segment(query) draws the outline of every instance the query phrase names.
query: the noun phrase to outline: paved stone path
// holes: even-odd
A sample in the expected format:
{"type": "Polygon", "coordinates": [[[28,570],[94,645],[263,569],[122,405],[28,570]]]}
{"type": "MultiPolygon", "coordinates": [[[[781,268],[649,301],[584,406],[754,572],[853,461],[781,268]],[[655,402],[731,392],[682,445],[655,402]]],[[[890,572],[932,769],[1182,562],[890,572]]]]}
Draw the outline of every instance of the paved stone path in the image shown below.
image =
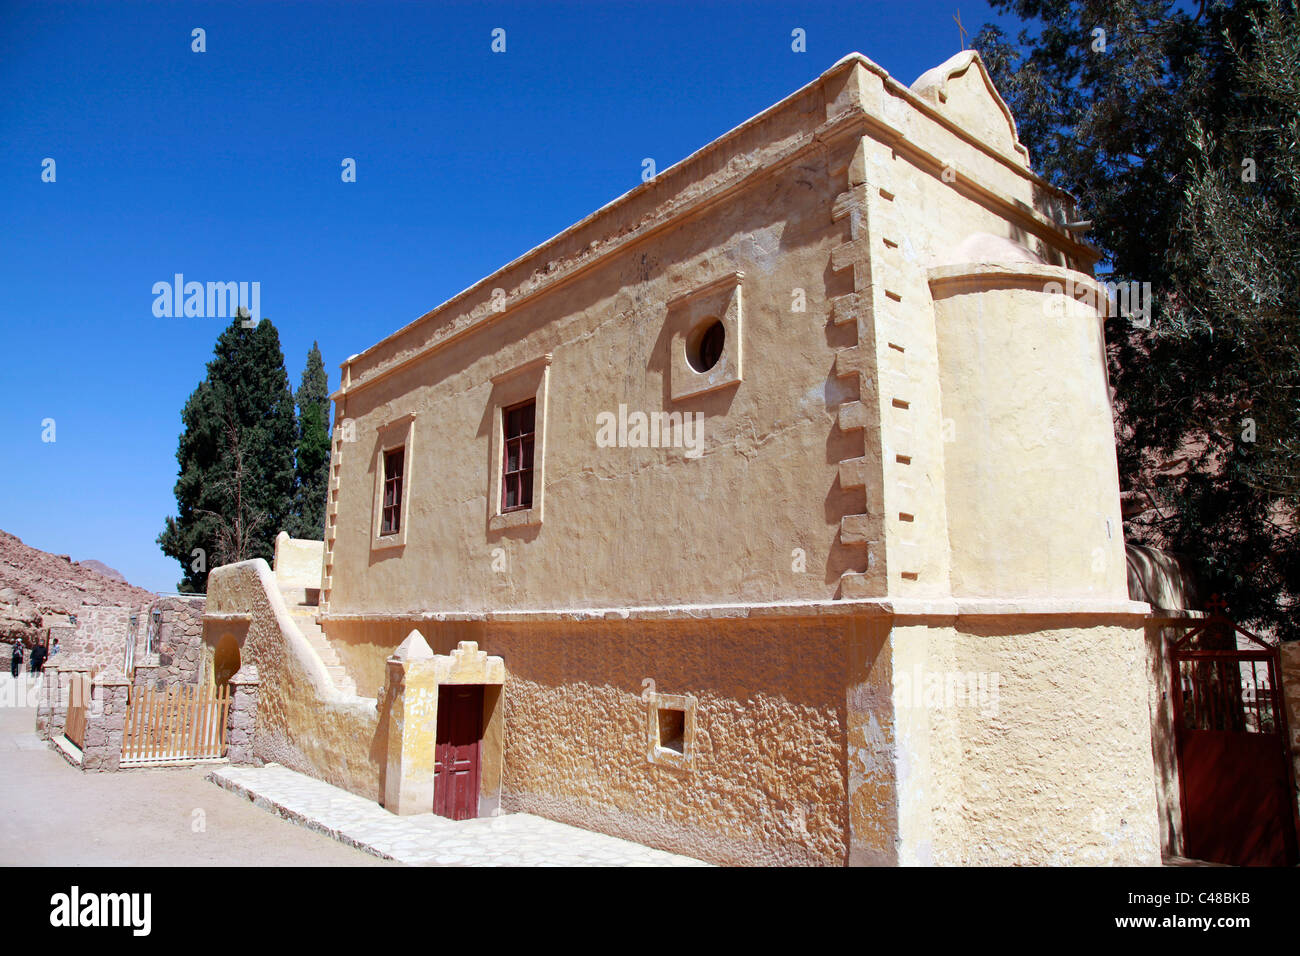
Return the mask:
{"type": "Polygon", "coordinates": [[[546,866],[706,866],[701,861],[523,813],[455,822],[432,814],[398,817],[374,802],[274,763],[261,768],[224,766],[210,771],[207,779],[287,819],[379,857],[414,865],[546,866]]]}
{"type": "Polygon", "coordinates": [[[256,866],[389,867],[397,865],[295,826],[214,787],[203,778],[208,768],[193,767],[126,771],[118,773],[85,773],[71,765],[34,733],[35,708],[13,706],[3,693],[15,691],[6,669],[0,682],[0,866],[76,867],[87,866],[252,867],[256,866]]]}

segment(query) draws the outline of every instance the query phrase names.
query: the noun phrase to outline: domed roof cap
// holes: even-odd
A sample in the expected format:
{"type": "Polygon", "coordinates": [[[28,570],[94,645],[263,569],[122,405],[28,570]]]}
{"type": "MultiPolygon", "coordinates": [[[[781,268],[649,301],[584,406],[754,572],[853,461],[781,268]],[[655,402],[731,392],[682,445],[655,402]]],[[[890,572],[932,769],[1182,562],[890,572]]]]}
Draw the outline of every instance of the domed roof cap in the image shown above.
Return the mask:
{"type": "Polygon", "coordinates": [[[948,253],[939,257],[935,265],[950,265],[970,263],[983,263],[1001,265],[1020,263],[1046,264],[1042,258],[1025,246],[1011,239],[984,232],[978,232],[969,235],[948,253]]]}

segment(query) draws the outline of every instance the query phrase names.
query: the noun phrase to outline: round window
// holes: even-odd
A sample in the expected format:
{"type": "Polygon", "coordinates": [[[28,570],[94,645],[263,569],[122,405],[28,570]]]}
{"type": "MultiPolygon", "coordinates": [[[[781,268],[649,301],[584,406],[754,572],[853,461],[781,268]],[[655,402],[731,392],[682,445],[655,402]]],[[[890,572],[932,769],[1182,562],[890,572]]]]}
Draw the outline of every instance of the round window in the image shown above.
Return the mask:
{"type": "Polygon", "coordinates": [[[711,370],[721,358],[725,343],[725,329],[721,321],[715,319],[703,323],[691,336],[687,343],[687,361],[694,370],[702,373],[711,370]]]}

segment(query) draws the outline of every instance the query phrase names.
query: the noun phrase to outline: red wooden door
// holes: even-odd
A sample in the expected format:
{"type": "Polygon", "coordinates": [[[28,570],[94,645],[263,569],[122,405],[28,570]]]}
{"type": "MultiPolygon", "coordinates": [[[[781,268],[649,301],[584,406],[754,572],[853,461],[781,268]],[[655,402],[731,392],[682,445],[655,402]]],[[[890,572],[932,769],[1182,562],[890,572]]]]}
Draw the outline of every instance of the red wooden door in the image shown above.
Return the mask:
{"type": "Polygon", "coordinates": [[[477,816],[480,778],[483,689],[482,685],[442,685],[439,689],[437,727],[434,813],[456,820],[470,819],[477,816]]]}

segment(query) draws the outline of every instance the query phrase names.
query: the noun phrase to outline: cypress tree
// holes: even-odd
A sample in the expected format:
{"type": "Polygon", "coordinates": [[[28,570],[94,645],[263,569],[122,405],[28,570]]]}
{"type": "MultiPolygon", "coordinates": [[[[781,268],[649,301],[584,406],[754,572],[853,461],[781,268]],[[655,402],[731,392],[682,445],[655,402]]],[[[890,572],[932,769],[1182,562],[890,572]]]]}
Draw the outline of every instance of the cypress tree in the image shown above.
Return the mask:
{"type": "Polygon", "coordinates": [[[287,530],[295,537],[323,540],[330,457],[330,438],[328,380],[318,343],[314,342],[309,354],[295,398],[298,409],[298,435],[296,461],[294,515],[287,530]]]}
{"type": "Polygon", "coordinates": [[[292,514],[294,483],[294,442],[296,435],[294,406],[277,331],[268,318],[247,329],[237,317],[218,339],[206,376],[184,405],[177,455],[179,474],[175,489],[179,514],[169,517],[157,540],[164,553],[180,561],[183,573],[179,591],[204,592],[210,567],[258,557],[273,560],[275,535],[292,514]]]}

